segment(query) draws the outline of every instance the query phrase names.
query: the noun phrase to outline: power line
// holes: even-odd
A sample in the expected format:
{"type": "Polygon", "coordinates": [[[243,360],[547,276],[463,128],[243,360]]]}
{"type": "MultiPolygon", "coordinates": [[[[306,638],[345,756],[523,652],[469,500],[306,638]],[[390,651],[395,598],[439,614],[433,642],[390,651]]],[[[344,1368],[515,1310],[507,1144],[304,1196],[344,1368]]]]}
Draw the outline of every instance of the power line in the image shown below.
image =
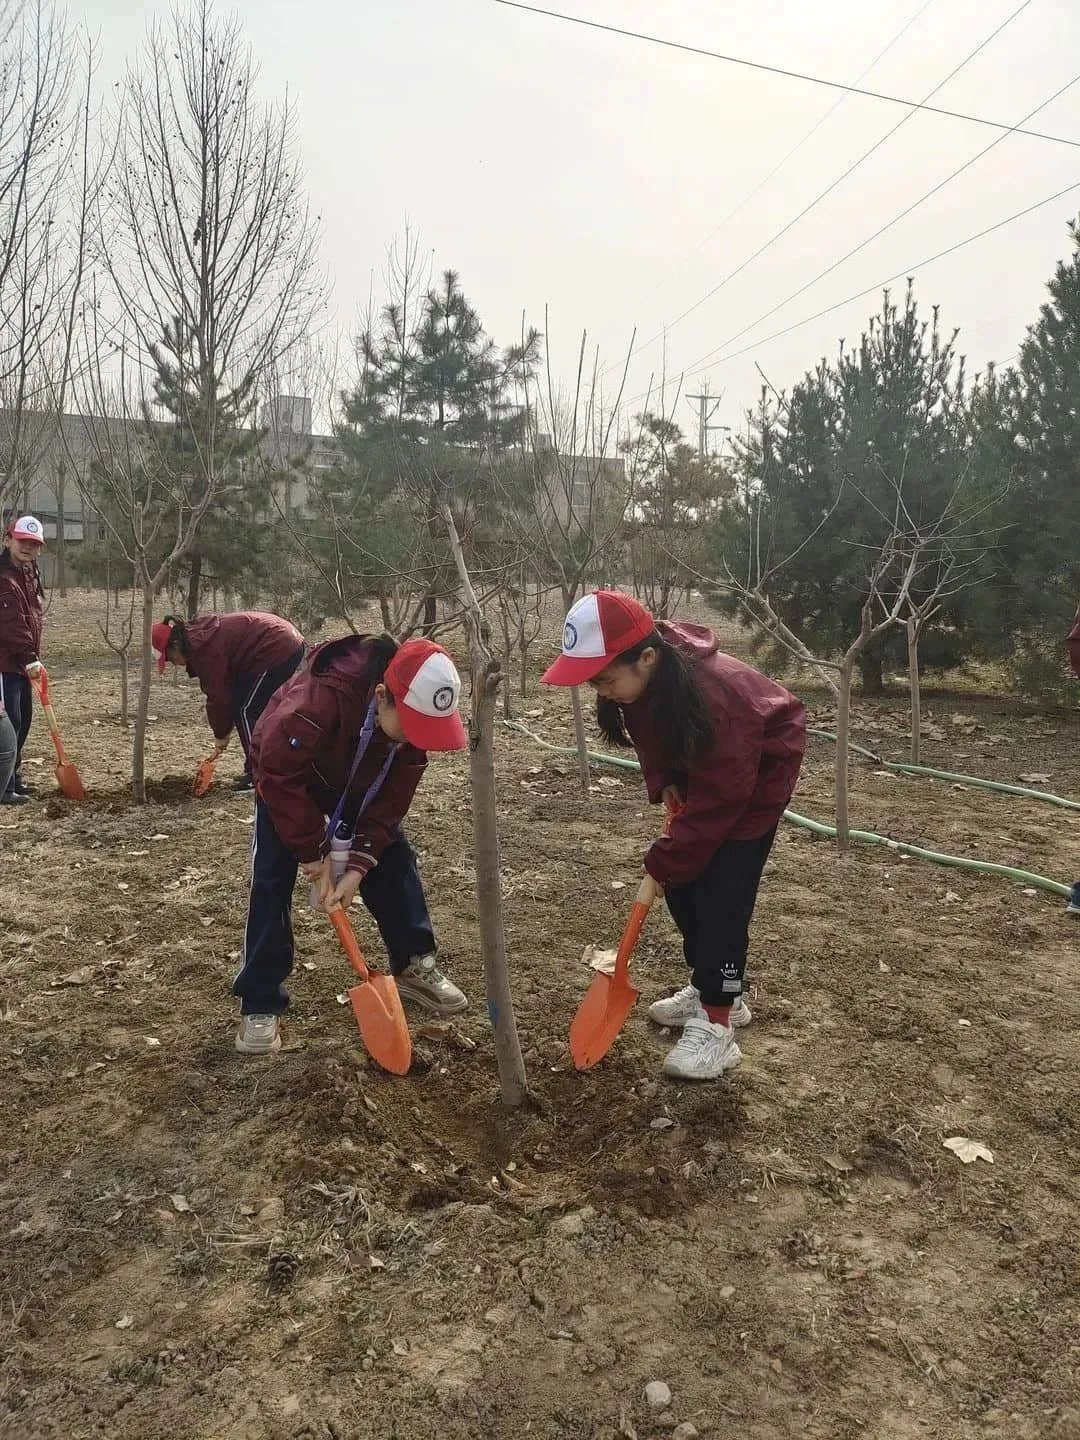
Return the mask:
{"type": "MultiPolygon", "coordinates": [[[[910,106],[928,113],[1007,131],[1012,127],[987,118],[934,106],[805,73],[767,64],[648,34],[524,3],[519,0],[493,0],[496,4],[578,26],[637,40],[686,53],[750,69],[850,93],[892,104],[910,106]]],[[[1080,140],[1024,129],[1016,133],[1080,149],[1080,140]]]]}
{"type": "MultiPolygon", "coordinates": [[[[724,341],[716,350],[721,350],[734,343],[784,308],[904,219],[1009,137],[1008,132],[997,137],[964,163],[842,256],[775,305],[724,341]]],[[[1046,108],[1080,81],[1080,74],[1064,85],[1022,118],[1026,121],[1046,108]]]]}
{"type": "MultiPolygon", "coordinates": [[[[855,80],[852,90],[841,94],[828,109],[804,135],[712,230],[691,250],[683,258],[683,263],[702,249],[734,219],[738,216],[832,117],[866,76],[868,76],[932,5],[935,0],[924,0],[920,7],[903,25],[860,73],[855,80]]],[[[658,289],[665,283],[662,279],[653,290],[658,289]]]]}
{"type": "MultiPolygon", "coordinates": [[[[819,205],[913,118],[921,106],[916,105],[852,163],[809,203],[707,292],[654,335],[643,341],[631,351],[631,356],[649,347],[709,301],[788,233],[819,205]]],[[[970,63],[1030,5],[1031,0],[1021,0],[1020,4],[1001,22],[940,81],[928,93],[927,100],[936,94],[970,63]]]]}
{"type": "MultiPolygon", "coordinates": [[[[1080,188],[1080,180],[1003,219],[948,247],[800,320],[780,329],[741,349],[714,359],[716,351],[709,352],[683,372],[696,370],[705,363],[723,364],[755,351],[761,346],[792,333],[872,294],[879,292],[899,279],[906,278],[948,256],[1063,198],[1080,188]]],[[[645,391],[625,402],[632,405],[647,397],[652,391],[645,391]]]]}

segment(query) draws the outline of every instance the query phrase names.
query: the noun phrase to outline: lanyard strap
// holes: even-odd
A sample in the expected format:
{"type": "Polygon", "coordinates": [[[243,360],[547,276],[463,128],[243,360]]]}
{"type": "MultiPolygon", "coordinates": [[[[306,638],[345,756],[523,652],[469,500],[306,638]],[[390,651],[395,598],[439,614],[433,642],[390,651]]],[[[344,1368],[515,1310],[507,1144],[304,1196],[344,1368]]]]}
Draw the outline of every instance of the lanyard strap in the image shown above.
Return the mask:
{"type": "MultiPolygon", "coordinates": [[[[360,735],[357,747],[347,781],[334,812],[328,823],[326,835],[328,843],[332,840],[341,821],[347,796],[353,780],[370,744],[374,732],[376,713],[376,702],[372,698],[360,735]]],[[[395,743],[375,779],[365,792],[358,811],[357,819],[363,815],[382,787],[400,746],[395,743]]]]}

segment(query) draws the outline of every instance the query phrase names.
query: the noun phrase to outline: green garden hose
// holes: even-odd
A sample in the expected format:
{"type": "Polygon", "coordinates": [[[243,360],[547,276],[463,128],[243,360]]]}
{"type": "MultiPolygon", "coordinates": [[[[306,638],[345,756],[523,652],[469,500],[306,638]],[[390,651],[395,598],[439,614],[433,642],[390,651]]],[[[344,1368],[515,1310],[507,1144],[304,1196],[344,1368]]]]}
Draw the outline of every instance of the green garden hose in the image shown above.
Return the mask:
{"type": "MultiPolygon", "coordinates": [[[[1027,798],[1072,810],[1080,811],[1080,802],[1035,789],[989,780],[979,777],[907,763],[889,761],[865,747],[849,742],[849,749],[890,771],[911,774],[917,774],[1001,793],[1027,798]]],[[[835,733],[822,729],[807,729],[809,735],[836,741],[835,733]]]]}
{"type": "MultiPolygon", "coordinates": [[[[848,836],[853,842],[883,846],[897,853],[925,860],[943,866],[1000,876],[1032,888],[1042,889],[1054,895],[1067,898],[1070,894],[1069,886],[1025,870],[995,863],[948,855],[866,831],[851,829],[848,836]]],[[[822,838],[836,838],[836,828],[786,809],[783,818],[797,827],[805,829],[822,838]]],[[[519,722],[504,721],[503,724],[524,734],[543,748],[558,754],[577,756],[576,747],[558,746],[544,740],[519,722]]],[[[640,772],[638,761],[588,750],[587,757],[593,763],[640,772]]],[[[1073,808],[1080,808],[1075,802],[1062,801],[1055,797],[1041,796],[1073,808]]],[[[954,779],[971,778],[950,776],[947,772],[931,772],[954,779]]],[[[999,786],[994,788],[1016,790],[1020,788],[999,786]]],[[[1041,792],[1019,792],[1040,796],[1041,792]]],[[[828,736],[827,732],[810,732],[828,736]]],[[[989,786],[995,782],[981,782],[989,786]]]]}

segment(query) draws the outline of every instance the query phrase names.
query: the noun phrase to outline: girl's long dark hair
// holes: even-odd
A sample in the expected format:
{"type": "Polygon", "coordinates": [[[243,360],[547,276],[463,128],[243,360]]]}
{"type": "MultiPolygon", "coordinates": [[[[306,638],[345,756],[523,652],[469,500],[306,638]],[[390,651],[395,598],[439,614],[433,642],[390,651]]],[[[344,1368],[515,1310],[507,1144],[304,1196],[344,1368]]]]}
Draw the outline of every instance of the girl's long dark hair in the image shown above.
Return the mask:
{"type": "Polygon", "coordinates": [[[378,635],[348,635],[330,643],[321,651],[315,666],[315,674],[325,668],[334,654],[357,643],[363,643],[371,646],[365,678],[366,687],[370,691],[383,681],[387,667],[399,648],[398,643],[391,634],[383,633],[378,635]]]}
{"type": "MultiPolygon", "coordinates": [[[[688,663],[679,650],[655,632],[618,656],[614,664],[633,664],[649,647],[658,651],[658,662],[649,686],[658,688],[659,703],[655,709],[665,765],[673,771],[688,772],[694,764],[713,744],[713,726],[707,707],[688,663]]],[[[604,738],[616,747],[632,747],[633,743],[626,729],[622,706],[617,701],[597,698],[597,721],[604,738]]]]}
{"type": "Polygon", "coordinates": [[[171,615],[164,615],[164,623],[170,625],[169,645],[175,644],[179,650],[181,655],[186,659],[188,654],[186,625],[183,620],[171,615]]]}

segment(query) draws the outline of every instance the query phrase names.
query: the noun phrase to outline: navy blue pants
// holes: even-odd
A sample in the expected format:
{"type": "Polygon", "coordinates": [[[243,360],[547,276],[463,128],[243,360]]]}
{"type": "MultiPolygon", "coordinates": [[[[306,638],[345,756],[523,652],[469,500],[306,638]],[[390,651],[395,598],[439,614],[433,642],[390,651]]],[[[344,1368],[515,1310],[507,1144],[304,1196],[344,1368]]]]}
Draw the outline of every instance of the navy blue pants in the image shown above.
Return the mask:
{"type": "Polygon", "coordinates": [[[233,722],[239,736],[245,759],[244,775],[251,780],[250,757],[251,735],[259,718],[272,696],[296,671],[304,658],[305,650],[303,644],[287,660],[257,675],[239,677],[233,687],[233,722]]]}
{"type": "MultiPolygon", "coordinates": [[[[299,863],[279,838],[267,805],[257,796],[252,845],[252,875],[242,966],[231,992],[241,998],[243,1014],[283,1014],[290,1000],[283,984],[293,969],[295,954],[290,910],[299,863]]],[[[389,956],[391,973],[399,973],[415,958],[436,952],[436,943],[414,852],[400,830],[360,885],[360,896],[376,922],[389,956]]]]}
{"type": "Polygon", "coordinates": [[[692,971],[692,984],[699,990],[703,1004],[729,1007],[741,995],[748,951],[750,925],[761,877],[775,838],[776,826],[765,835],[751,840],[728,840],[714,853],[701,875],[685,885],[669,887],[666,892],[666,904],[683,937],[685,961],[692,971]]]}
{"type": "Polygon", "coordinates": [[[28,678],[24,673],[0,672],[0,700],[15,732],[16,742],[16,756],[14,770],[5,788],[10,789],[20,786],[19,761],[31,725],[32,711],[32,688],[28,678]]]}

